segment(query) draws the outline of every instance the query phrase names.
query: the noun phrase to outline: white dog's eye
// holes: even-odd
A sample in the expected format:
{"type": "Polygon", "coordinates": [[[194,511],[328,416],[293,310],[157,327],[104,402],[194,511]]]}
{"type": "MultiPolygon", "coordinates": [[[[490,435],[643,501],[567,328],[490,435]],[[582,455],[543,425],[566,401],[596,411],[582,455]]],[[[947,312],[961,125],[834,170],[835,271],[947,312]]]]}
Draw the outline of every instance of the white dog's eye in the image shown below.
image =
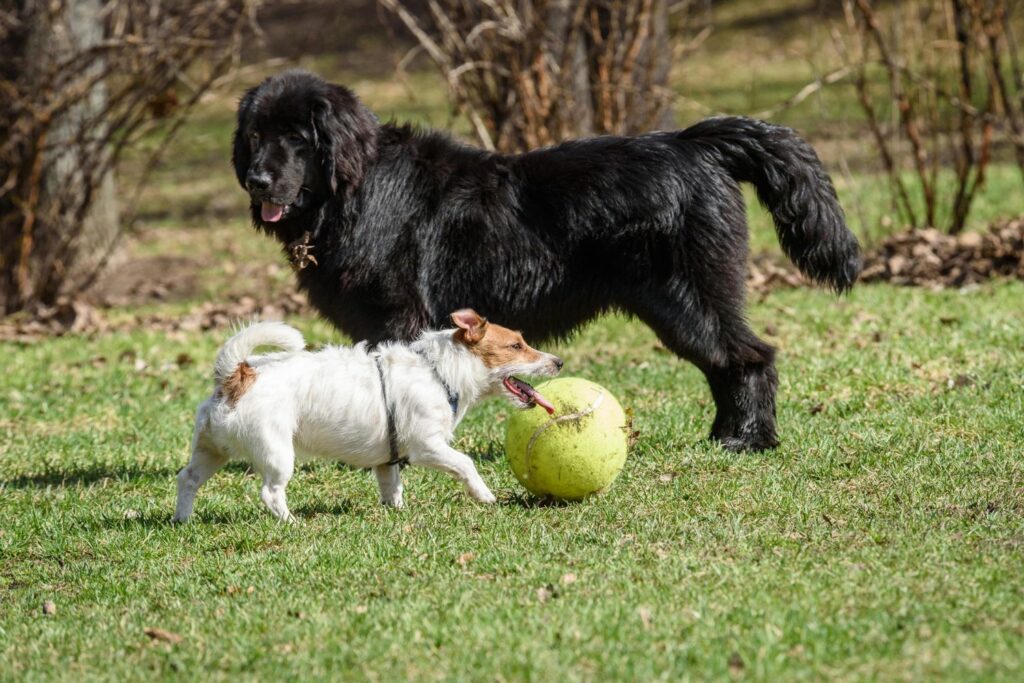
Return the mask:
{"type": "Polygon", "coordinates": [[[520,343],[516,342],[509,345],[509,349],[510,348],[517,351],[521,351],[523,347],[520,343]]]}

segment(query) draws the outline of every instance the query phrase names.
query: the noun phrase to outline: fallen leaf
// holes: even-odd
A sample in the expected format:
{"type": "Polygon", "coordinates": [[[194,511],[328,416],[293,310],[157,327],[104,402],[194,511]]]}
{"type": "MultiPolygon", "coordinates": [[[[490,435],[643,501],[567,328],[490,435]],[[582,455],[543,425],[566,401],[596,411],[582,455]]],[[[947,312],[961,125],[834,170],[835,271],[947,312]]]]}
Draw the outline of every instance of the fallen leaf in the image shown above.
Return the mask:
{"type": "Polygon", "coordinates": [[[557,588],[551,584],[541,587],[536,590],[536,595],[539,602],[544,603],[554,598],[557,598],[559,594],[557,588]]]}
{"type": "Polygon", "coordinates": [[[456,559],[456,563],[461,566],[465,566],[471,562],[475,559],[475,553],[471,552],[466,552],[459,555],[456,559]]]}
{"type": "Polygon", "coordinates": [[[640,619],[642,623],[645,630],[649,630],[651,626],[653,619],[652,614],[650,609],[646,607],[640,607],[637,611],[640,619]]]}
{"type": "Polygon", "coordinates": [[[561,579],[562,585],[571,585],[577,581],[577,574],[569,572],[563,575],[561,579]]]}
{"type": "Polygon", "coordinates": [[[369,608],[365,605],[356,605],[354,608],[354,612],[357,614],[363,614],[367,613],[368,609],[369,608]]]}
{"type": "Polygon", "coordinates": [[[947,382],[947,388],[952,389],[958,389],[972,386],[976,383],[976,379],[974,376],[967,374],[959,374],[954,377],[949,379],[947,382]]]}
{"type": "Polygon", "coordinates": [[[160,628],[152,627],[144,628],[144,634],[154,641],[160,641],[175,644],[180,642],[184,639],[179,635],[160,628]]]}
{"type": "Polygon", "coordinates": [[[744,661],[738,652],[733,652],[730,656],[728,662],[728,668],[733,675],[739,675],[744,671],[745,667],[744,661]]]}
{"type": "Polygon", "coordinates": [[[50,600],[48,600],[43,603],[42,607],[42,611],[43,615],[48,616],[52,616],[56,614],[56,606],[54,602],[50,600]]]}

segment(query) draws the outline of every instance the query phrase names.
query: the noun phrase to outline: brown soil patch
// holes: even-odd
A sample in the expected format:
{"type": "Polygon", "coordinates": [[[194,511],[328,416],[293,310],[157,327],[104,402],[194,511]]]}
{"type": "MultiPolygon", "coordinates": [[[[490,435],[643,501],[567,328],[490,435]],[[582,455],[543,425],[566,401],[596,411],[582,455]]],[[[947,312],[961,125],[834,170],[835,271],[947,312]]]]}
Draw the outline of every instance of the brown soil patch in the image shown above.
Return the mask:
{"type": "Polygon", "coordinates": [[[173,334],[227,328],[242,321],[259,320],[281,320],[287,315],[301,314],[314,315],[302,294],[293,293],[268,302],[261,302],[247,296],[223,303],[204,302],[185,314],[158,313],[123,315],[99,308],[81,300],[63,299],[53,306],[44,306],[0,320],[0,341],[32,342],[45,337],[74,333],[91,335],[142,328],[173,334]]]}
{"type": "Polygon", "coordinates": [[[137,258],[111,266],[88,292],[87,300],[94,304],[106,307],[133,305],[156,302],[179,301],[193,297],[198,291],[199,274],[202,267],[198,260],[182,256],[154,256],[137,258]]]}
{"type": "MultiPolygon", "coordinates": [[[[196,293],[202,264],[185,256],[139,258],[113,268],[86,297],[64,299],[53,306],[44,306],[0,320],[0,341],[27,341],[70,333],[94,334],[142,327],[171,333],[222,329],[245,319],[277,320],[292,314],[315,315],[303,295],[292,292],[260,301],[247,295],[224,302],[200,304],[184,315],[162,313],[125,315],[103,310],[114,306],[184,299],[196,293]]],[[[986,232],[949,236],[932,229],[907,232],[890,237],[866,253],[861,281],[936,288],[958,288],[996,277],[1024,278],[1024,217],[997,222],[986,232]]],[[[761,296],[777,288],[805,286],[808,281],[778,255],[763,254],[753,257],[748,268],[748,289],[761,296]]],[[[272,291],[269,281],[263,291],[272,291]]]]}

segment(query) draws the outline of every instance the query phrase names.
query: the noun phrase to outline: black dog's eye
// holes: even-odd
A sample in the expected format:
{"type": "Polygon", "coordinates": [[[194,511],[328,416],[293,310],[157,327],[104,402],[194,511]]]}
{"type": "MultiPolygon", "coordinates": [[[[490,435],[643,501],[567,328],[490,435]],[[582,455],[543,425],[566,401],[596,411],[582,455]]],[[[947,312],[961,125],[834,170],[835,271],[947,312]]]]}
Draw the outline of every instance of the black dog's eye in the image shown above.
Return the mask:
{"type": "Polygon", "coordinates": [[[306,143],[305,137],[301,134],[296,132],[292,132],[287,135],[288,141],[296,145],[302,145],[306,143]]]}
{"type": "Polygon", "coordinates": [[[254,143],[258,143],[259,141],[259,137],[260,137],[258,132],[252,131],[254,132],[250,132],[249,136],[250,140],[254,143]]]}

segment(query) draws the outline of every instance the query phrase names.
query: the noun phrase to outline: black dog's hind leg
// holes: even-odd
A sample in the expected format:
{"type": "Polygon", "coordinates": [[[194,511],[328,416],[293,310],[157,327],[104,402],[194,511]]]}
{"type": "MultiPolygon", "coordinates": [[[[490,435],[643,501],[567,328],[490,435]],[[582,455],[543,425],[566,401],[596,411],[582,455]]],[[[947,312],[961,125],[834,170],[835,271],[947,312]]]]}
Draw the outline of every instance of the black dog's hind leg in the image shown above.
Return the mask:
{"type": "Polygon", "coordinates": [[[728,449],[735,451],[771,449],[777,445],[775,403],[777,376],[774,364],[774,348],[757,337],[749,328],[740,309],[743,299],[724,296],[711,301],[701,298],[690,284],[684,282],[657,293],[648,292],[637,298],[644,303],[637,313],[655,332],[670,350],[698,366],[706,376],[717,410],[710,436],[728,449]]]}
{"type": "Polygon", "coordinates": [[[751,335],[745,348],[739,350],[725,367],[702,368],[710,386],[716,405],[717,412],[710,437],[721,442],[724,447],[734,451],[748,450],[759,451],[773,448],[777,445],[775,396],[777,387],[777,375],[774,363],[774,348],[751,335]]]}

